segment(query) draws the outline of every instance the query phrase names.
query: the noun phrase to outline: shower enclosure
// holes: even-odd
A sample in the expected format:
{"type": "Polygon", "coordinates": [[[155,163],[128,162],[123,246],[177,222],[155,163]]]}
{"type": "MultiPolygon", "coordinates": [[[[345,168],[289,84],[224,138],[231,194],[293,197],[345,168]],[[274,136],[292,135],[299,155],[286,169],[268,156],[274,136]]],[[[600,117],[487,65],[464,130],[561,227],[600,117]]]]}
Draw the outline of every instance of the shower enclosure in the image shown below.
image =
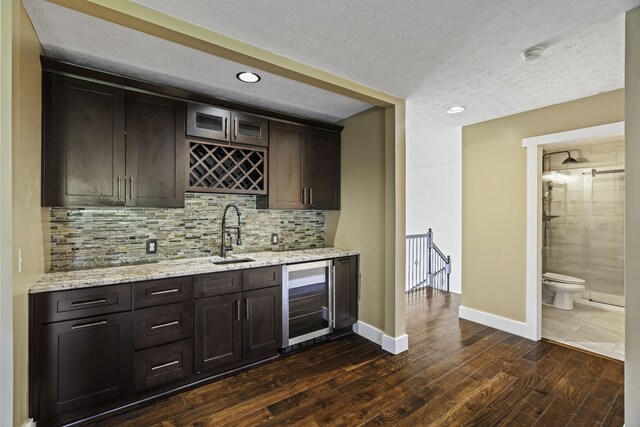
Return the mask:
{"type": "Polygon", "coordinates": [[[589,168],[549,171],[543,172],[543,258],[543,270],[578,277],[587,281],[587,288],[582,297],[591,301],[620,306],[624,306],[624,192],[625,178],[624,169],[613,167],[589,168]]]}

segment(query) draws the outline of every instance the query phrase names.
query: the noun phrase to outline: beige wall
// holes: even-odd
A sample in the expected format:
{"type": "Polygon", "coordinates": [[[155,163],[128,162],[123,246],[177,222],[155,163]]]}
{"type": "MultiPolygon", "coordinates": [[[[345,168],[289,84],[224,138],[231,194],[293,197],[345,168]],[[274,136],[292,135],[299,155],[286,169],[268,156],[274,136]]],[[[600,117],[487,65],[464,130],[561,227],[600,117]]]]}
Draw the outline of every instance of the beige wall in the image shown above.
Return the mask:
{"type": "Polygon", "coordinates": [[[464,127],[462,134],[462,306],[521,322],[525,322],[526,202],[526,150],[521,146],[523,138],[600,125],[624,120],[624,90],[619,90],[464,127]]]}
{"type": "Polygon", "coordinates": [[[406,112],[405,102],[403,102],[391,107],[385,107],[385,244],[386,248],[385,259],[386,286],[385,299],[385,332],[388,336],[397,338],[405,334],[405,312],[406,250],[406,132],[405,124],[406,112]]]}
{"type": "Polygon", "coordinates": [[[640,117],[640,7],[627,13],[626,20],[626,63],[625,67],[626,109],[625,136],[626,187],[625,192],[626,205],[625,212],[625,258],[630,261],[625,264],[625,298],[626,302],[625,335],[625,422],[627,426],[640,426],[640,357],[640,310],[640,265],[637,261],[640,257],[640,121],[636,118],[640,117]]]}
{"type": "Polygon", "coordinates": [[[376,107],[346,119],[343,124],[341,158],[341,211],[327,211],[327,244],[348,249],[357,249],[361,251],[360,261],[361,287],[360,291],[359,320],[371,325],[381,330],[385,329],[385,173],[385,114],[384,109],[376,107]]]}
{"type": "Polygon", "coordinates": [[[12,313],[13,299],[11,256],[12,252],[11,239],[11,129],[12,69],[12,11],[13,5],[11,1],[2,0],[0,4],[0,152],[0,425],[9,427],[13,422],[13,321],[12,313]]]}
{"type": "Polygon", "coordinates": [[[40,206],[41,88],[41,69],[39,59],[41,47],[30,21],[19,0],[13,0],[13,40],[12,57],[13,61],[12,84],[13,89],[12,110],[12,223],[13,272],[14,396],[14,425],[20,425],[28,418],[28,306],[27,293],[29,288],[44,272],[43,228],[42,224],[43,210],[40,206]],[[18,272],[18,249],[22,251],[22,273],[18,272]]]}

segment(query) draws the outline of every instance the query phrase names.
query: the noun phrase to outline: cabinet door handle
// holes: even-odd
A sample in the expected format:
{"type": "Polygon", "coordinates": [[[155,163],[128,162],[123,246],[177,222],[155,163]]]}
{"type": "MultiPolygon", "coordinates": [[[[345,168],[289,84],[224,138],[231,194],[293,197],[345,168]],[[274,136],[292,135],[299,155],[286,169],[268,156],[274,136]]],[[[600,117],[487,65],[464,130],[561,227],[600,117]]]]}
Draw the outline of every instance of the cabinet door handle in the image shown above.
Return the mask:
{"type": "Polygon", "coordinates": [[[310,188],[309,189],[309,193],[310,203],[308,204],[313,205],[313,194],[312,190],[314,189],[310,188]]]}
{"type": "Polygon", "coordinates": [[[107,299],[103,298],[99,299],[86,301],[82,301],[72,302],[70,305],[73,307],[83,306],[97,304],[103,303],[107,302],[107,299]]]}
{"type": "Polygon", "coordinates": [[[119,175],[117,178],[117,199],[120,200],[121,200],[121,178],[119,175]]]}
{"type": "Polygon", "coordinates": [[[133,200],[133,194],[134,178],[132,177],[130,177],[130,200],[133,200]]]}
{"type": "Polygon", "coordinates": [[[95,326],[104,325],[108,323],[106,320],[102,320],[102,321],[93,322],[84,324],[77,324],[72,326],[71,330],[86,328],[95,326]]]}
{"type": "Polygon", "coordinates": [[[225,138],[228,138],[229,134],[228,125],[228,119],[226,116],[224,119],[224,128],[225,138]]]}
{"type": "Polygon", "coordinates": [[[239,318],[241,317],[240,310],[240,301],[239,299],[235,301],[236,303],[236,320],[238,321],[242,320],[239,318]]]}
{"type": "Polygon", "coordinates": [[[175,360],[164,364],[153,366],[151,369],[152,371],[168,367],[174,365],[179,364],[179,360],[175,360]]]}
{"type": "Polygon", "coordinates": [[[340,259],[339,258],[338,263],[347,263],[351,261],[349,258],[342,258],[344,259],[340,259]]]}
{"type": "Polygon", "coordinates": [[[247,298],[245,298],[245,309],[246,319],[249,319],[250,317],[250,312],[249,299],[247,298]]]}
{"type": "Polygon", "coordinates": [[[173,322],[169,322],[161,324],[151,326],[150,329],[153,330],[162,328],[179,324],[179,321],[171,321],[173,322]]]}
{"type": "Polygon", "coordinates": [[[236,116],[234,119],[234,140],[237,139],[238,133],[238,119],[236,116]]]}
{"type": "Polygon", "coordinates": [[[332,321],[332,325],[335,329],[336,321],[336,287],[335,276],[336,278],[335,266],[332,266],[332,271],[331,269],[332,277],[331,285],[332,289],[332,321]]]}
{"type": "Polygon", "coordinates": [[[302,204],[306,204],[307,196],[307,190],[308,189],[304,188],[302,190],[302,204]]]}
{"type": "Polygon", "coordinates": [[[177,288],[172,288],[174,289],[170,289],[164,290],[151,292],[150,295],[152,296],[168,294],[177,292],[180,290],[177,288]]]}

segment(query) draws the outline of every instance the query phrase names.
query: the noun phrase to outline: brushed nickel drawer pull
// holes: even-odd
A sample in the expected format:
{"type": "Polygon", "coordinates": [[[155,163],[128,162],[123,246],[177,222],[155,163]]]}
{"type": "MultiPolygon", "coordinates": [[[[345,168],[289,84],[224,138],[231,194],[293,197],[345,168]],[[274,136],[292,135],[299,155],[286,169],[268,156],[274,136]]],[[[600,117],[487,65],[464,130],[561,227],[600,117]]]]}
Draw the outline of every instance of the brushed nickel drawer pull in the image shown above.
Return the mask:
{"type": "Polygon", "coordinates": [[[234,139],[237,139],[238,133],[238,119],[236,116],[234,119],[234,139]]]}
{"type": "Polygon", "coordinates": [[[179,324],[179,321],[174,321],[166,323],[155,325],[150,327],[151,330],[159,329],[162,328],[179,324]]]}
{"type": "Polygon", "coordinates": [[[228,122],[228,118],[226,117],[224,119],[224,123],[225,137],[226,139],[229,135],[228,122]]]}
{"type": "Polygon", "coordinates": [[[71,329],[73,330],[78,329],[87,328],[89,327],[103,325],[109,323],[105,320],[101,321],[93,322],[90,323],[73,325],[71,329]]]}
{"type": "Polygon", "coordinates": [[[117,178],[117,199],[120,200],[121,200],[121,178],[119,175],[117,178]]]}
{"type": "Polygon", "coordinates": [[[312,190],[314,189],[310,188],[309,189],[309,194],[310,202],[309,204],[313,205],[313,194],[312,190]]]}
{"type": "Polygon", "coordinates": [[[130,177],[130,200],[133,200],[133,192],[134,178],[132,177],[130,177]]]}
{"type": "Polygon", "coordinates": [[[240,321],[241,314],[240,313],[240,299],[236,300],[236,317],[237,321],[240,321]]]}
{"type": "Polygon", "coordinates": [[[178,292],[180,290],[177,288],[172,288],[174,289],[170,289],[159,291],[155,291],[150,293],[151,296],[153,296],[167,294],[178,292]]]}
{"type": "Polygon", "coordinates": [[[159,369],[160,369],[174,365],[179,364],[179,360],[174,360],[174,361],[152,367],[151,370],[153,371],[159,369]]]}
{"type": "Polygon", "coordinates": [[[72,302],[71,305],[73,307],[84,306],[89,305],[98,304],[107,302],[107,299],[103,298],[99,299],[86,301],[72,302]]]}

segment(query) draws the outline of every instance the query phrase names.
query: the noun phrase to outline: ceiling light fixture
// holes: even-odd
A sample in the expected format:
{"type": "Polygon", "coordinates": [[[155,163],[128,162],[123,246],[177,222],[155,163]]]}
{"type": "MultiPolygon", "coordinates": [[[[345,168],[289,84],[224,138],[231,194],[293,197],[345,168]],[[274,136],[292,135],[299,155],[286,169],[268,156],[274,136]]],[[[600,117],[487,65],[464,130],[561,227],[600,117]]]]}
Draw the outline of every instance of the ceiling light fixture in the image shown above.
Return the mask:
{"type": "Polygon", "coordinates": [[[521,54],[521,56],[524,62],[531,62],[537,60],[542,56],[544,49],[543,47],[539,46],[535,47],[534,47],[524,50],[521,54]]]}
{"type": "Polygon", "coordinates": [[[248,83],[256,83],[260,81],[261,77],[257,74],[252,72],[246,71],[237,74],[236,76],[240,81],[248,83]]]}
{"type": "Polygon", "coordinates": [[[463,106],[453,106],[448,109],[447,108],[447,113],[451,114],[455,114],[463,112],[465,109],[465,107],[463,106]]]}

